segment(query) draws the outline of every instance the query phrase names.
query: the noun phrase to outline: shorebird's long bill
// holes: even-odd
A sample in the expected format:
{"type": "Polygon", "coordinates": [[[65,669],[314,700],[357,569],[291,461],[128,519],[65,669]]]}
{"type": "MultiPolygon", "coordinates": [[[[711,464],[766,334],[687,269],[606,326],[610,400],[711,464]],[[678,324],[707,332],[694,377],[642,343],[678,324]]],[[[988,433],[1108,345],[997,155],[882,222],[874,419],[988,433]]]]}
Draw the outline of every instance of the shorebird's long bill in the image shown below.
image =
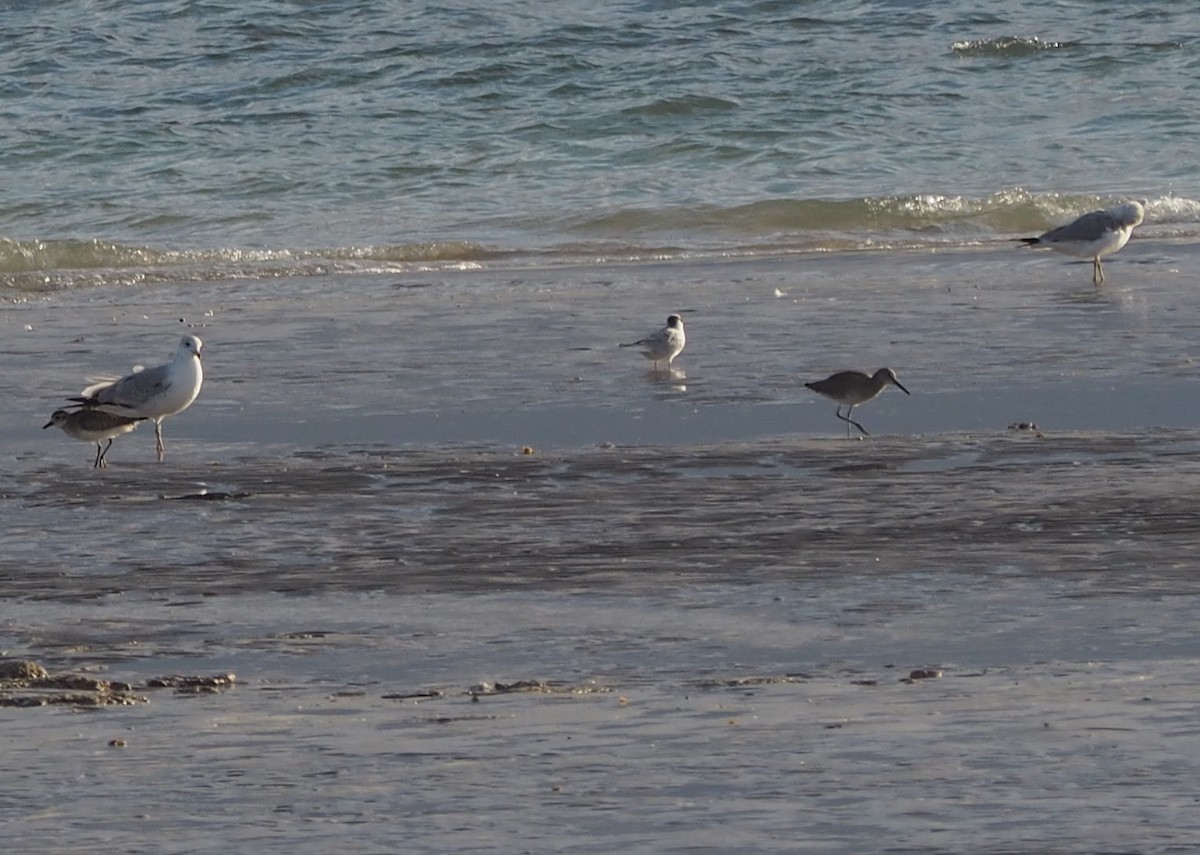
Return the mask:
{"type": "Polygon", "coordinates": [[[907,388],[902,385],[898,379],[892,378],[891,382],[906,394],[912,395],[907,388]]]}

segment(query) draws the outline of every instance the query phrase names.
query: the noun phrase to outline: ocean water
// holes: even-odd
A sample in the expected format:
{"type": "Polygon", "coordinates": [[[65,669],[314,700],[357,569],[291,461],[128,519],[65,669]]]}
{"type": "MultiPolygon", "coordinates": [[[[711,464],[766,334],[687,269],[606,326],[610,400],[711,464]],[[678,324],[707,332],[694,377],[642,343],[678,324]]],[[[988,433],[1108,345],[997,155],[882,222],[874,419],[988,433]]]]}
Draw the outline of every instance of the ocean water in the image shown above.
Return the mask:
{"type": "Polygon", "coordinates": [[[391,270],[419,265],[486,265],[871,248],[973,246],[1041,230],[1118,197],[1149,200],[1145,235],[1190,238],[1200,232],[1195,140],[1200,134],[1200,64],[1195,17],[1181,4],[1097,2],[802,2],[441,3],[329,2],[102,2],[0,7],[0,171],[0,282],[9,294],[100,284],[391,270]]]}

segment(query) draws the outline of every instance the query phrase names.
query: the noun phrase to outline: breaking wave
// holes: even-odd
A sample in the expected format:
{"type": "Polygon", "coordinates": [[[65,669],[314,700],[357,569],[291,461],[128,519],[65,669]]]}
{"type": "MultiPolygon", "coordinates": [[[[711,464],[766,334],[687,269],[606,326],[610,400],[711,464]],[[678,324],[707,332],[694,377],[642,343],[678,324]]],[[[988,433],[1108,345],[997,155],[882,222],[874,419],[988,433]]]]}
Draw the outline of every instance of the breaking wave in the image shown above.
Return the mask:
{"type": "MultiPolygon", "coordinates": [[[[982,197],[928,194],[839,200],[807,199],[770,199],[737,206],[636,207],[549,221],[520,222],[522,234],[554,235],[541,245],[486,246],[475,241],[454,239],[424,243],[288,249],[219,248],[179,250],[126,245],[98,240],[0,240],[0,287],[11,294],[33,294],[88,287],[224,280],[256,280],[341,274],[384,274],[397,271],[474,269],[491,266],[536,266],[742,255],[984,246],[1045,230],[1082,213],[1120,202],[1119,196],[1036,194],[1017,188],[982,197]]],[[[1138,234],[1165,238],[1200,237],[1200,201],[1174,196],[1147,199],[1147,217],[1138,234]]]]}

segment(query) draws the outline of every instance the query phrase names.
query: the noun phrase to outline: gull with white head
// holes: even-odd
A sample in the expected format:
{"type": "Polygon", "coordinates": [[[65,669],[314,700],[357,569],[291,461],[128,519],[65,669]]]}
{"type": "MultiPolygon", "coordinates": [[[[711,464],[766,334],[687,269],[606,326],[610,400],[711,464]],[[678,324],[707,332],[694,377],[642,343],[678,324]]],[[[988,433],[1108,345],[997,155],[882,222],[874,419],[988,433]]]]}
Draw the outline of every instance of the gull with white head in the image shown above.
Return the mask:
{"type": "Polygon", "coordinates": [[[79,397],[68,399],[82,406],[84,411],[94,411],[131,419],[149,419],[155,422],[156,450],[159,462],[163,461],[165,448],[161,426],[163,419],[181,412],[190,406],[199,394],[203,381],[201,359],[202,341],[195,335],[184,335],[180,341],[172,361],[155,367],[136,371],[115,381],[103,381],[92,385],[82,391],[79,397]]]}
{"type": "Polygon", "coordinates": [[[1028,246],[1045,246],[1071,256],[1082,258],[1090,258],[1093,262],[1093,281],[1097,286],[1104,281],[1101,257],[1118,251],[1127,243],[1134,228],[1143,222],[1145,211],[1145,203],[1141,201],[1133,201],[1085,214],[1072,222],[1046,232],[1037,237],[1019,239],[1028,246]]]}

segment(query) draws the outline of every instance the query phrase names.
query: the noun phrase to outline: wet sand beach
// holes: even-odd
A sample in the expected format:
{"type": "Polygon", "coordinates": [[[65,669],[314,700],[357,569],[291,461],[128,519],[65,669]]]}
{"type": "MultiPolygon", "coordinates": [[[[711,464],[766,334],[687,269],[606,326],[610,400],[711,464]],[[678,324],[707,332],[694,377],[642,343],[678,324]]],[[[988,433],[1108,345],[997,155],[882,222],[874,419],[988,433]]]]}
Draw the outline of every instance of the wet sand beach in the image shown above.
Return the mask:
{"type": "Polygon", "coordinates": [[[1200,654],[1194,635],[1200,424],[1194,380],[1196,253],[1190,246],[1135,241],[1108,264],[1099,290],[1083,266],[1001,249],[330,277],[283,282],[269,293],[233,281],[172,290],[106,288],[14,304],[5,315],[0,454],[5,466],[0,644],[9,657],[140,686],[166,674],[237,674],[234,687],[204,694],[154,690],[132,706],[0,708],[9,741],[4,831],[15,851],[441,851],[1184,852],[1196,847],[1194,689],[1200,654]],[[156,464],[150,429],[118,438],[102,471],[89,468],[94,449],[39,426],[90,375],[161,362],[184,329],[205,338],[207,383],[193,408],[165,422],[166,463],[156,464]],[[913,396],[890,392],[854,411],[873,436],[848,441],[830,403],[801,385],[838,369],[893,367],[913,396]],[[670,311],[683,313],[690,337],[675,374],[657,375],[619,344],[660,325],[670,311]]]}

